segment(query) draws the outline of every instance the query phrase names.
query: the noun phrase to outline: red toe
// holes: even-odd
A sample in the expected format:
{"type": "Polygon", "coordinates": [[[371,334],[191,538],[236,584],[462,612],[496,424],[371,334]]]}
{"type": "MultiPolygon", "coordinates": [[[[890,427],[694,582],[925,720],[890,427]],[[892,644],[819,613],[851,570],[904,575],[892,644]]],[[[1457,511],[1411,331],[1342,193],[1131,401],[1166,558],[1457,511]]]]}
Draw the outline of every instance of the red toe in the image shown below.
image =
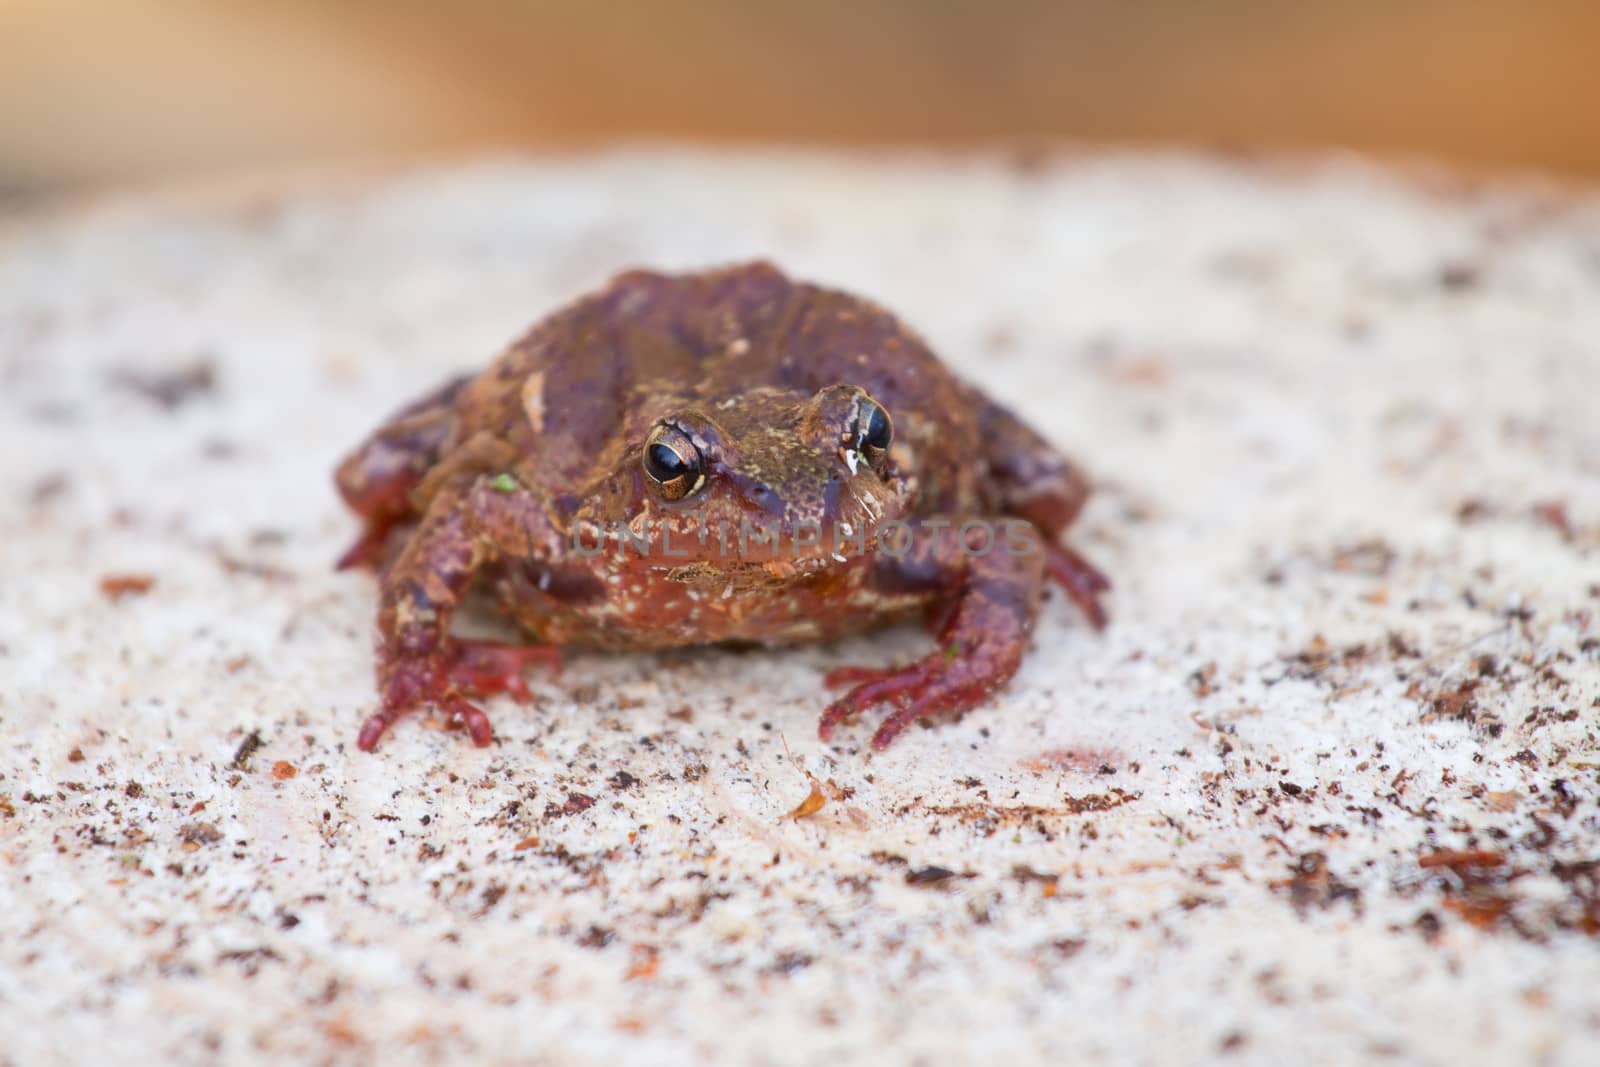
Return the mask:
{"type": "Polygon", "coordinates": [[[431,705],[446,715],[451,725],[465,727],[475,745],[482,747],[492,744],[493,734],[488,717],[472,700],[505,693],[522,702],[530,702],[534,697],[521,673],[533,663],[560,669],[561,655],[559,648],[483,642],[453,642],[441,653],[407,657],[388,648],[381,654],[385,659],[382,709],[366,721],[357,738],[358,748],[371,752],[391,724],[410,709],[431,705]]]}
{"type": "Polygon", "coordinates": [[[854,686],[862,683],[880,680],[897,674],[902,668],[879,668],[855,666],[847,666],[834,669],[824,676],[823,685],[829,688],[837,688],[843,686],[854,686]]]}
{"type": "Polygon", "coordinates": [[[465,726],[475,747],[488,747],[493,742],[493,732],[489,719],[482,709],[467,701],[459,698],[452,698],[444,703],[444,707],[449,711],[452,725],[465,726]]]}
{"type": "Polygon", "coordinates": [[[1110,582],[1100,571],[1069,547],[1059,544],[1053,544],[1048,547],[1046,566],[1050,577],[1058,583],[1095,629],[1103,629],[1108,621],[1107,614],[1098,597],[1110,589],[1110,582]]]}
{"type": "Polygon", "coordinates": [[[562,659],[560,649],[548,646],[519,645],[490,642],[462,642],[457,644],[454,658],[448,669],[449,683],[455,691],[468,696],[482,698],[504,692],[521,702],[530,702],[533,696],[521,673],[531,665],[544,665],[558,672],[562,659]]]}
{"type": "Polygon", "coordinates": [[[378,742],[392,721],[392,717],[381,712],[373,715],[366,720],[358,734],[357,747],[363,751],[370,752],[374,750],[378,742]]]}
{"type": "Polygon", "coordinates": [[[904,729],[916,721],[966,709],[981,700],[987,693],[987,687],[979,682],[965,686],[941,688],[936,685],[930,685],[906,706],[898,710],[882,723],[871,739],[872,748],[881,751],[886,749],[904,729]]]}
{"type": "Polygon", "coordinates": [[[360,537],[340,556],[336,563],[336,570],[342,571],[355,568],[377,568],[382,558],[392,524],[373,522],[368,525],[360,537]]]}
{"type": "Polygon", "coordinates": [[[913,691],[926,683],[928,675],[926,667],[920,662],[903,668],[889,669],[859,668],[843,668],[830,674],[829,681],[839,674],[857,682],[851,690],[835,701],[825,710],[819,722],[818,731],[820,739],[827,740],[838,723],[874,705],[913,691]]]}

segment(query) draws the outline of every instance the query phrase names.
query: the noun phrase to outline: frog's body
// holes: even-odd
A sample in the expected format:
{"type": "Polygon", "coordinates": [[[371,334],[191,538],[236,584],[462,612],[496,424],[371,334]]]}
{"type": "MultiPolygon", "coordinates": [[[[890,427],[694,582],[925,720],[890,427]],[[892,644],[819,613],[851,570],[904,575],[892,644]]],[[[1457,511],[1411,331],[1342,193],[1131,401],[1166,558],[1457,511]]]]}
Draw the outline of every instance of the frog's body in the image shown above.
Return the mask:
{"type": "Polygon", "coordinates": [[[519,668],[564,646],[652,649],[728,641],[776,643],[819,639],[933,611],[942,651],[903,670],[834,672],[855,687],[825,715],[822,729],[873,703],[898,696],[908,702],[876,735],[880,747],[914,719],[964,710],[1011,678],[1030,632],[1047,570],[1099,624],[1103,578],[1057,541],[1087,495],[1082,475],[1033,432],[952,374],[891,315],[855,297],[792,281],[767,264],[695,274],[632,273],[538,324],[482,374],[450,383],[398,414],[340,466],[338,487],[369,528],[345,562],[377,561],[390,541],[400,550],[384,574],[379,623],[382,708],[361,733],[367,749],[406,707],[434,702],[467,723],[478,743],[489,741],[488,722],[468,698],[504,689],[525,695],[519,668]],[[448,634],[452,614],[470,587],[479,582],[541,646],[525,649],[460,642],[448,634]]]}

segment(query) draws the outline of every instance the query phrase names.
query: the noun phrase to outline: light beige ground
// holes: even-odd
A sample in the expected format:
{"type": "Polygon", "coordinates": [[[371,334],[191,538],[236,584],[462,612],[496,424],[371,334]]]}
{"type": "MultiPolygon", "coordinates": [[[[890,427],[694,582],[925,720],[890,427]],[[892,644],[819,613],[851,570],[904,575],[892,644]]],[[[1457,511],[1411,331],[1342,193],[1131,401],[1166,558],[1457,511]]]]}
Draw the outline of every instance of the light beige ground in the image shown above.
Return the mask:
{"type": "Polygon", "coordinates": [[[1181,157],[870,161],[661,151],[481,165],[221,193],[122,199],[9,221],[0,251],[0,1062],[515,1062],[552,1063],[1146,1062],[1220,1052],[1236,1060],[1591,1063],[1600,1031],[1600,202],[1530,184],[1485,188],[1340,164],[1269,167],[1181,157]],[[328,568],[356,527],[328,488],[334,459],[392,406],[492,352],[539,313],[629,265],[698,266],[756,254],[881,299],[913,321],[955,365],[1022,410],[1102,478],[1078,541],[1116,580],[1113,627],[1096,637],[1056,598],[1016,685],[992,706],[870,756],[861,723],[830,749],[813,737],[825,668],[920,651],[914,631],[794,651],[574,659],[561,678],[535,677],[538,708],[494,704],[495,749],[409,721],[369,756],[350,743],[371,708],[372,579],[328,568]],[[802,822],[784,820],[809,790],[799,764],[848,794],[802,822]],[[110,598],[103,578],[153,577],[148,591],[110,598]]]}

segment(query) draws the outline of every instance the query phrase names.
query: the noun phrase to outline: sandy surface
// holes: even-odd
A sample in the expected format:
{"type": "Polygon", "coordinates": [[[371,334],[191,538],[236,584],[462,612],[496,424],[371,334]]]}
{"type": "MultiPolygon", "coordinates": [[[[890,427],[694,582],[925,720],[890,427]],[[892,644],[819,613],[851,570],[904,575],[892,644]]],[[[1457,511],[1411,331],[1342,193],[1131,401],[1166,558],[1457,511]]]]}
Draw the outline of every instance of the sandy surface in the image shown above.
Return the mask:
{"type": "Polygon", "coordinates": [[[1219,1053],[1238,1061],[1583,1063],[1600,1045],[1600,203],[1530,183],[1489,187],[1341,164],[1269,166],[1181,157],[874,161],[661,152],[471,166],[212,193],[115,199],[0,224],[0,1033],[0,1063],[294,1061],[599,1063],[1142,1062],[1219,1053]],[[329,489],[335,458],[391,408],[456,370],[476,367],[538,314],[629,265],[698,266],[754,255],[881,299],[1091,468],[1101,484],[1076,541],[1115,578],[1112,628],[1096,636],[1056,597],[1013,688],[957,725],[909,732],[887,754],[870,754],[862,722],[825,747],[813,735],[827,667],[900,658],[926,647],[913,630],[792,651],[574,658],[559,679],[535,674],[536,707],[493,702],[494,749],[408,719],[370,756],[352,743],[371,708],[372,579],[329,569],[357,527],[329,489]],[[785,819],[809,792],[808,770],[835,794],[814,816],[785,819]]]}

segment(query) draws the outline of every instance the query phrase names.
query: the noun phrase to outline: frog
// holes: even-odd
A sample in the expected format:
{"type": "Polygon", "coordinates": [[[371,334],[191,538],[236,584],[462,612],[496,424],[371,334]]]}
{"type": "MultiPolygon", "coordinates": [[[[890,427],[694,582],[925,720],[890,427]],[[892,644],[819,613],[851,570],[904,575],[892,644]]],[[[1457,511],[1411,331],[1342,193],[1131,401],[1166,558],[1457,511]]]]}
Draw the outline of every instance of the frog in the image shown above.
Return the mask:
{"type": "Polygon", "coordinates": [[[768,261],[685,272],[631,269],[535,323],[478,373],[454,377],[393,414],[337,465],[335,486],[363,529],[338,566],[371,569],[378,578],[376,665],[378,704],[355,738],[366,752],[406,713],[428,708],[483,747],[495,737],[482,703],[501,694],[529,703],[528,669],[561,667],[564,649],[647,652],[703,645],[748,646],[821,642],[921,618],[936,641],[935,650],[906,664],[834,668],[821,681],[840,693],[823,709],[816,732],[827,743],[843,723],[880,710],[871,748],[884,750],[912,723],[954,720],[1009,684],[1029,646],[1047,586],[1059,587],[1095,631],[1106,626],[1109,580],[1063,537],[1091,495],[1088,475],[1037,431],[950,368],[896,315],[859,295],[793,278],[768,261]],[[469,595],[514,625],[523,641],[473,640],[452,632],[469,595]]]}

